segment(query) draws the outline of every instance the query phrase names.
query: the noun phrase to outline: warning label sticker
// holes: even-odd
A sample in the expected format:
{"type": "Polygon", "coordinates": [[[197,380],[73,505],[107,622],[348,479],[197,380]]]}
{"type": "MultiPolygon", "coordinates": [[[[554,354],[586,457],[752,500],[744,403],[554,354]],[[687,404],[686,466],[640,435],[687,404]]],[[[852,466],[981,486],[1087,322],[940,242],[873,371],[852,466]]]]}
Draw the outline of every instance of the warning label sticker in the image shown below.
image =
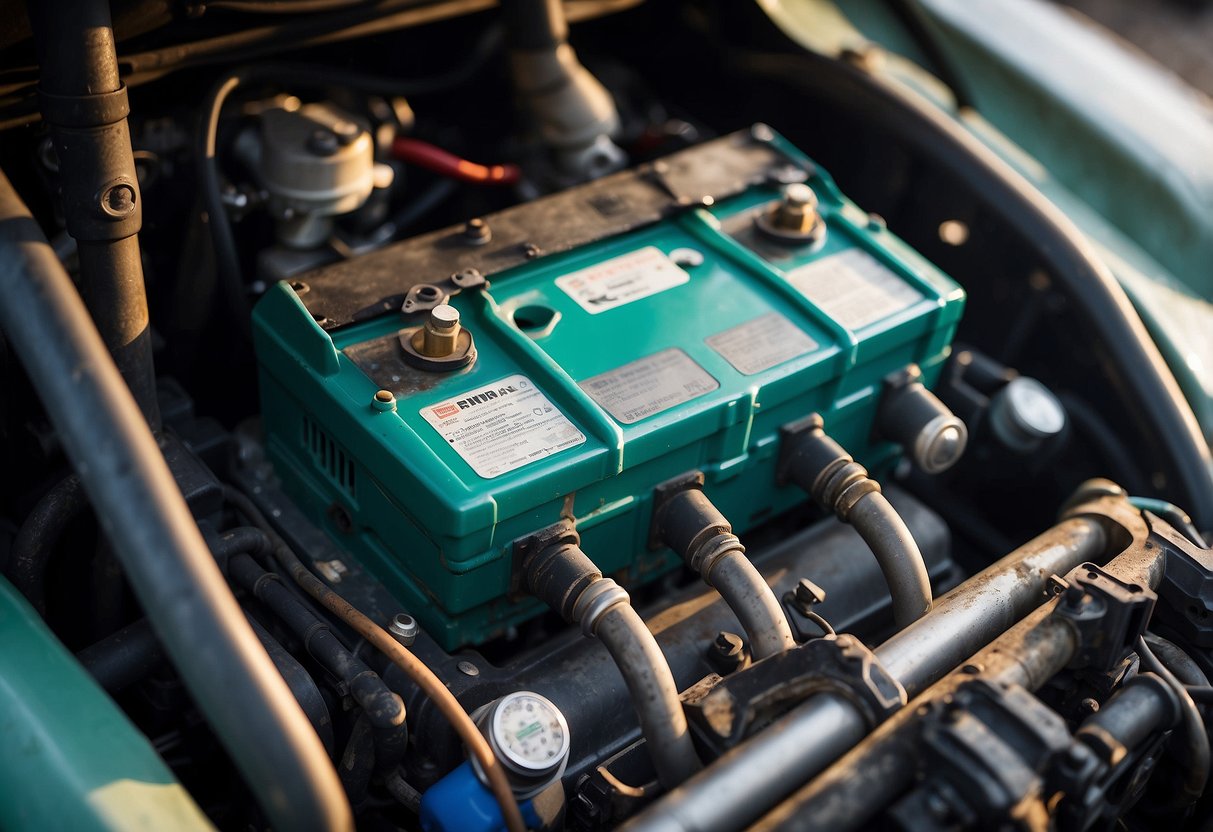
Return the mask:
{"type": "Polygon", "coordinates": [[[856,330],[909,307],[924,297],[920,292],[870,254],[860,249],[849,249],[795,269],[787,275],[790,283],[831,318],[850,330],[856,330]]]}
{"type": "Polygon", "coordinates": [[[817,342],[780,313],[773,312],[706,338],[705,342],[742,374],[753,375],[810,352],[818,346],[817,342]]]}
{"type": "Polygon", "coordinates": [[[717,389],[720,384],[681,349],[671,348],[638,360],[581,382],[580,386],[621,424],[632,424],[644,418],[657,414],[717,389]]]}
{"type": "Polygon", "coordinates": [[[566,449],[583,444],[587,438],[523,375],[515,375],[421,409],[420,414],[481,477],[491,479],[566,449]]]}
{"type": "Polygon", "coordinates": [[[557,278],[555,284],[590,314],[597,314],[687,283],[690,279],[689,274],[670,260],[665,254],[655,247],[650,246],[557,278]]]}

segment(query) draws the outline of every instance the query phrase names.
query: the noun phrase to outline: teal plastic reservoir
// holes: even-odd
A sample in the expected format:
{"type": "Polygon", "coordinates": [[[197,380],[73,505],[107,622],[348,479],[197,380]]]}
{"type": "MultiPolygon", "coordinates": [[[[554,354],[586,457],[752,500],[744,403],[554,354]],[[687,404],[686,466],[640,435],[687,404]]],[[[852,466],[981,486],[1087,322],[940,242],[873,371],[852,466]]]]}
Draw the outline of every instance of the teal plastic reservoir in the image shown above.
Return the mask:
{"type": "Polygon", "coordinates": [[[521,591],[512,541],[566,518],[575,518],[585,552],[625,587],[649,580],[678,566],[672,552],[649,547],[653,487],[692,470],[704,472],[706,493],[740,533],[807,501],[803,491],[776,483],[779,428],[816,411],[825,416],[828,432],[874,472],[887,468],[898,449],[871,436],[882,379],[913,362],[933,385],[948,351],[965,300],[960,287],[840,194],[827,175],[761,125],[632,171],[483,218],[492,240],[475,239],[477,229],[449,228],[277,285],[258,303],[254,318],[268,452],[287,491],[312,512],[346,551],[387,585],[446,649],[485,641],[544,609],[521,591]],[[431,368],[408,356],[407,344],[430,314],[424,307],[445,295],[474,341],[475,360],[465,366],[431,368]],[[821,225],[788,231],[770,218],[804,210],[802,181],[817,197],[821,225]]]}

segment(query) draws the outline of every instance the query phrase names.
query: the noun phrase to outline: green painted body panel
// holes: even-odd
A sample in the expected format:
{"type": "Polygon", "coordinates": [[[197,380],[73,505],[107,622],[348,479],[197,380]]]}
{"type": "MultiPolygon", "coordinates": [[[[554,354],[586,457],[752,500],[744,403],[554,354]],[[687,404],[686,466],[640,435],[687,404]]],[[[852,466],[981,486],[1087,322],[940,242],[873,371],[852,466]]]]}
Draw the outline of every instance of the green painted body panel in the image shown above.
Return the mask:
{"type": "Polygon", "coordinates": [[[326,522],[337,541],[385,582],[446,648],[481,642],[542,611],[538,602],[519,593],[511,542],[572,514],[586,551],[602,570],[629,585],[655,577],[678,565],[672,553],[647,547],[653,487],[693,469],[706,472],[706,492],[740,532],[806,501],[801,491],[775,484],[779,427],[816,411],[825,415],[830,433],[874,471],[887,467],[897,449],[870,439],[881,379],[912,362],[920,364],[929,383],[936,379],[964,304],[960,288],[840,195],[831,180],[819,172],[811,180],[829,229],[823,245],[791,247],[767,260],[742,243],[755,215],[780,197],[779,189],[762,184],[726,201],[497,274],[487,292],[459,294],[450,300],[477,341],[478,359],[472,367],[435,378],[428,389],[399,392],[395,410],[377,411],[370,402],[379,386],[350,358],[351,352],[384,338],[391,344],[405,322],[393,314],[324,333],[286,283],[272,289],[255,310],[255,339],[262,380],[263,417],[270,456],[288,490],[319,518],[336,502],[353,522],[347,531],[326,522]],[[422,414],[460,397],[501,386],[518,374],[537,387],[585,438],[584,442],[496,475],[481,476],[422,414]],[[864,250],[918,295],[889,315],[852,331],[831,318],[788,281],[797,268],[856,250],[864,250]],[[710,376],[716,387],[640,419],[617,419],[587,392],[584,382],[670,350],[679,350],[690,374],[710,376]],[[693,249],[703,262],[687,266],[685,282],[593,314],[556,281],[585,269],[620,268],[629,256],[661,260],[680,249],[693,249]],[[802,353],[746,375],[712,347],[706,339],[776,312],[813,343],[802,353]],[[515,324],[515,311],[556,317],[555,325],[528,335],[515,324]]]}
{"type": "Polygon", "coordinates": [[[933,103],[984,142],[1059,207],[1089,239],[1134,304],[1175,375],[1208,440],[1213,443],[1213,165],[1213,102],[1155,63],[1063,7],[1038,0],[1009,4],[994,0],[918,0],[927,22],[973,98],[973,108],[958,110],[949,91],[930,74],[931,64],[882,0],[758,0],[777,23],[804,46],[829,55],[875,42],[891,52],[880,72],[933,103]]]}
{"type": "Polygon", "coordinates": [[[11,584],[0,577],[0,741],[0,829],[87,830],[208,830],[213,828],[147,741],[103,690],[98,687],[11,584]]]}

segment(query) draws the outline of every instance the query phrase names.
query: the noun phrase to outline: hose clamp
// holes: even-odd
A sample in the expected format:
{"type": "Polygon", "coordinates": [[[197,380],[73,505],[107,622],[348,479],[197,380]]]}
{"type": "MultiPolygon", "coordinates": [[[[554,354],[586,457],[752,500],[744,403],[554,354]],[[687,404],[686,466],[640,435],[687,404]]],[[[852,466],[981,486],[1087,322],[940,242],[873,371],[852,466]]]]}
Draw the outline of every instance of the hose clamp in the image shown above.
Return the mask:
{"type": "Polygon", "coordinates": [[[688,557],[687,561],[690,568],[700,575],[708,586],[713,586],[710,575],[717,562],[725,555],[734,552],[744,555],[745,549],[736,535],[729,533],[721,533],[705,541],[688,557]]]}
{"type": "Polygon", "coordinates": [[[598,621],[605,612],[619,604],[626,604],[630,602],[630,595],[611,578],[601,578],[588,586],[581,594],[574,605],[573,619],[580,624],[583,634],[587,637],[594,637],[598,621]]]}

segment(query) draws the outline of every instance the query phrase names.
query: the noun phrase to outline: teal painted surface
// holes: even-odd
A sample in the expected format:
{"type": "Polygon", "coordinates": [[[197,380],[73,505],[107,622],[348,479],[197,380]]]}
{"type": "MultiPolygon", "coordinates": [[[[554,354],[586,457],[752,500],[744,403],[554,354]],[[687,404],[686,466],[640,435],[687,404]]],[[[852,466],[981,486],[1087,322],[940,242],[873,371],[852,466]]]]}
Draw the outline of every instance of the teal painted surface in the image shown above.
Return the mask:
{"type": "Polygon", "coordinates": [[[0,739],[0,828],[11,830],[71,830],[77,832],[92,830],[208,830],[212,827],[145,738],[57,640],[34,611],[7,581],[0,577],[0,739]]]}
{"type": "Polygon", "coordinates": [[[1010,4],[993,0],[920,0],[940,41],[974,99],[976,110],[957,111],[948,91],[931,76],[925,58],[881,0],[759,0],[777,22],[808,47],[830,55],[874,40],[894,53],[884,65],[885,74],[936,104],[990,147],[1049,198],[1086,234],[1129,296],[1171,368],[1207,437],[1213,443],[1213,163],[1213,103],[1150,60],[1057,5],[1031,0],[1010,4]]]}
{"type": "Polygon", "coordinates": [[[839,194],[831,179],[820,173],[812,181],[830,230],[822,247],[795,247],[788,258],[769,263],[729,235],[780,196],[777,189],[759,186],[732,200],[494,276],[491,291],[451,299],[476,339],[479,357],[474,367],[442,377],[429,389],[398,396],[396,411],[380,412],[370,405],[378,386],[352,361],[347,351],[376,339],[392,339],[406,323],[396,315],[356,324],[329,335],[319,329],[286,283],[272,289],[254,311],[256,348],[262,371],[263,417],[270,454],[287,489],[319,518],[336,501],[353,518],[354,530],[330,534],[388,585],[432,634],[448,648],[482,641],[541,611],[538,602],[519,595],[510,543],[571,513],[576,518],[584,549],[603,570],[630,584],[654,578],[677,565],[673,554],[647,549],[653,487],[694,468],[706,472],[706,491],[739,531],[805,502],[804,494],[774,482],[779,426],[816,411],[825,415],[829,432],[875,471],[888,466],[897,449],[870,441],[880,379],[911,362],[920,363],[929,382],[936,378],[964,304],[960,288],[839,194]],[[584,443],[491,478],[481,477],[421,414],[423,410],[517,374],[525,376],[586,436],[584,443]],[[790,284],[788,274],[800,267],[857,248],[869,253],[921,295],[907,306],[853,332],[829,317],[790,284]],[[632,423],[617,420],[581,387],[584,381],[670,349],[680,350],[717,384],[716,389],[632,423]],[[592,315],[555,283],[559,278],[651,247],[665,254],[689,247],[704,256],[682,285],[592,315]],[[816,344],[804,353],[747,376],[711,347],[707,339],[776,311],[816,344]],[[514,311],[548,309],[559,322],[531,338],[514,324],[514,311]],[[305,419],[331,437],[345,461],[336,468],[314,455],[305,419]]]}

